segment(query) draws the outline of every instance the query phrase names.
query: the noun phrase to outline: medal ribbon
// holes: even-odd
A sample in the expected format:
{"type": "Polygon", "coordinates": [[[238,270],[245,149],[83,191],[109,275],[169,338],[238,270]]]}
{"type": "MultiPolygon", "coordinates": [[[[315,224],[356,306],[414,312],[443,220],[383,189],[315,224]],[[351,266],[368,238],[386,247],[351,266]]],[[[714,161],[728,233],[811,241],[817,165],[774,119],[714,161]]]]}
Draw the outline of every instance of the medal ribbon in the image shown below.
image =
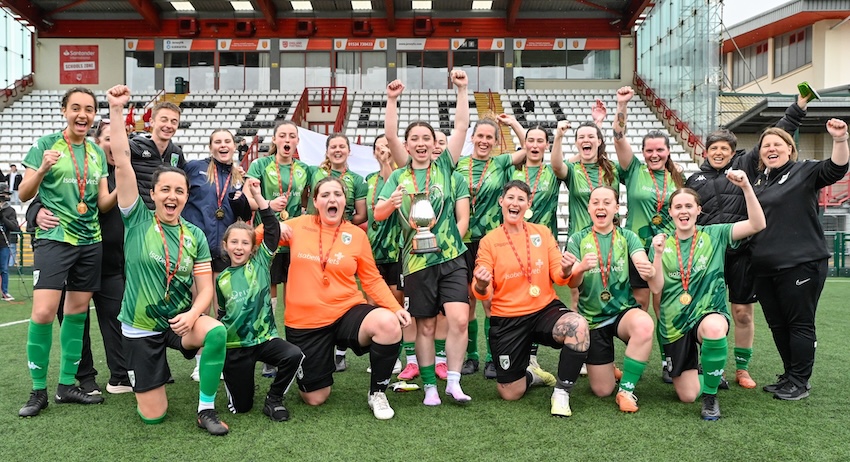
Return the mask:
{"type": "MultiPolygon", "coordinates": [[[[289,204],[289,196],[292,188],[293,180],[294,166],[294,162],[289,164],[288,164],[290,168],[288,185],[286,193],[287,203],[287,207],[289,204]]],[[[280,167],[275,158],[275,166],[277,171],[278,177],[279,196],[284,196],[282,184],[282,179],[281,174],[280,167]]],[[[285,206],[284,210],[287,208],[285,206]]]]}
{"type": "MultiPolygon", "coordinates": [[[[529,199],[529,208],[533,204],[533,200],[536,193],[544,166],[542,163],[539,167],[534,184],[531,190],[531,193],[529,199]]],[[[525,176],[525,182],[530,185],[529,176],[529,170],[528,166],[524,166],[523,168],[525,176]]]]}
{"type": "Polygon", "coordinates": [[[469,171],[469,181],[470,193],[472,197],[471,202],[471,207],[473,210],[477,199],[477,195],[481,188],[488,168],[493,157],[488,158],[485,164],[478,181],[477,185],[473,186],[473,171],[474,159],[470,156],[469,171]]]}
{"type": "MultiPolygon", "coordinates": [[[[424,191],[425,193],[429,193],[430,179],[432,163],[429,163],[426,173],[426,181],[424,191]]],[[[419,193],[418,185],[417,184],[418,182],[414,171],[411,164],[409,168],[410,173],[412,177],[412,181],[414,188],[415,193],[419,193]]]]}
{"type": "MultiPolygon", "coordinates": [[[[214,182],[217,200],[217,204],[219,209],[221,209],[223,200],[227,190],[229,188],[232,175],[232,167],[220,191],[219,192],[218,170],[216,167],[216,172],[214,178],[214,182]]],[[[211,159],[211,162],[215,162],[215,161],[211,159]]]]}
{"type": "Polygon", "coordinates": [[[80,197],[80,202],[84,204],[85,200],[84,196],[85,192],[86,181],[88,174],[88,157],[86,153],[86,142],[84,138],[83,143],[83,155],[84,159],[83,164],[84,164],[82,176],[81,176],[74,152],[73,146],[67,134],[63,130],[63,136],[68,147],[72,162],[74,166],[76,181],[78,186],[80,197]]]}
{"type": "Polygon", "coordinates": [[[505,225],[503,223],[502,228],[504,233],[516,258],[522,272],[526,277],[530,285],[532,282],[531,262],[530,251],[531,246],[526,223],[524,221],[522,225],[525,236],[527,260],[527,269],[523,265],[522,261],[512,241],[505,225]]]}
{"type": "Polygon", "coordinates": [[[170,268],[170,258],[165,233],[162,225],[158,217],[154,214],[155,221],[163,243],[165,260],[164,264],[166,272],[166,295],[168,294],[171,282],[179,268],[179,264],[182,258],[184,234],[183,226],[177,222],[180,230],[178,247],[179,249],[176,262],[173,271],[170,268]]]}
{"type": "Polygon", "coordinates": [[[667,175],[666,170],[664,174],[663,184],[663,188],[659,191],[657,179],[655,177],[654,172],[647,167],[647,171],[653,182],[656,195],[657,204],[656,205],[656,214],[660,214],[662,210],[664,203],[663,197],[667,187],[667,175]]]}
{"type": "Polygon", "coordinates": [[[322,238],[323,228],[322,223],[320,218],[319,221],[319,249],[320,263],[323,274],[324,273],[332,248],[333,244],[338,236],[340,229],[341,229],[342,221],[340,223],[337,227],[334,233],[331,243],[327,252],[324,256],[322,255],[323,251],[322,238]]]}
{"type": "Polygon", "coordinates": [[[681,278],[683,290],[687,294],[689,285],[692,267],[693,259],[695,251],[696,243],[698,239],[698,231],[695,231],[691,245],[690,254],[688,260],[687,268],[684,267],[680,244],[680,240],[674,235],[681,278]]]}
{"type": "Polygon", "coordinates": [[[613,229],[611,237],[611,242],[608,255],[607,260],[602,260],[602,255],[601,248],[596,231],[590,232],[593,236],[597,252],[600,259],[600,272],[604,289],[608,288],[609,277],[611,272],[613,247],[616,239],[616,229],[613,229]]]}
{"type": "MultiPolygon", "coordinates": [[[[587,182],[591,192],[595,188],[592,182],[588,172],[583,164],[579,162],[579,166],[582,171],[587,182]]],[[[597,187],[602,185],[601,173],[599,169],[597,169],[597,187]]]]}

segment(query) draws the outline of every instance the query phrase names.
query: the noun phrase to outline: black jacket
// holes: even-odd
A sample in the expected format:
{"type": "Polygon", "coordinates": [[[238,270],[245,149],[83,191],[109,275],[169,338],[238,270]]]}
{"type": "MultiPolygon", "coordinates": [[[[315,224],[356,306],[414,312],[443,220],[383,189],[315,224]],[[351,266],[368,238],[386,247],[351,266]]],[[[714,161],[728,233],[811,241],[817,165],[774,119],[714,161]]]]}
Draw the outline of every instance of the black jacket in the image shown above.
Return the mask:
{"type": "Polygon", "coordinates": [[[0,238],[0,246],[6,246],[10,247],[17,243],[18,241],[17,233],[21,231],[17,221],[17,212],[5,201],[0,207],[0,227],[5,238],[0,238]]]}
{"type": "Polygon", "coordinates": [[[181,169],[185,167],[186,162],[181,148],[170,141],[164,152],[160,154],[158,149],[150,137],[143,135],[139,135],[130,139],[131,163],[137,179],[139,194],[147,207],[153,211],[154,204],[150,194],[153,172],[159,167],[166,165],[177,167],[181,169]]]}
{"type": "MultiPolygon", "coordinates": [[[[726,223],[732,223],[747,219],[746,203],[741,189],[728,181],[725,175],[729,169],[743,169],[742,160],[745,155],[758,157],[759,145],[747,151],[739,149],[728,164],[720,169],[715,169],[706,159],[700,167],[700,171],[693,174],[687,179],[685,186],[693,189],[698,192],[701,200],[702,211],[697,221],[698,225],[704,225],[726,223]]],[[[784,117],[777,122],[776,126],[790,133],[794,132],[799,127],[806,112],[795,103],[786,110],[784,117]]],[[[756,173],[747,171],[748,177],[751,182],[755,181],[756,173]]]]}

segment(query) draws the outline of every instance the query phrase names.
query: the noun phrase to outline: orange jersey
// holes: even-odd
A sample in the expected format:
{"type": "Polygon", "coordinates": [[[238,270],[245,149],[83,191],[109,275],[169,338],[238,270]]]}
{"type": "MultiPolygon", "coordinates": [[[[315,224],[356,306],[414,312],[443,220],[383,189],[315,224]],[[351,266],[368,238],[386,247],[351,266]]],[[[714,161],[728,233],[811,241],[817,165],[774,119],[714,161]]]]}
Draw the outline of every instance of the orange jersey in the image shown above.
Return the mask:
{"type": "MultiPolygon", "coordinates": [[[[492,284],[492,315],[502,317],[517,317],[537,312],[554,300],[557,296],[552,284],[564,285],[568,280],[562,277],[561,262],[561,253],[557,242],[547,226],[526,223],[529,238],[527,242],[525,233],[510,234],[516,254],[512,248],[502,226],[491,231],[480,241],[477,257],[476,266],[486,267],[493,274],[492,284]],[[528,269],[528,241],[530,241],[531,284],[522,268],[528,269]],[[540,288],[540,295],[534,298],[528,293],[532,284],[540,288]]],[[[474,290],[477,298],[487,298],[474,290]]]]}
{"type": "Polygon", "coordinates": [[[355,280],[355,275],[359,277],[364,291],[379,305],[395,312],[402,309],[378,271],[366,233],[358,227],[348,222],[342,222],[338,233],[335,227],[321,226],[322,251],[320,256],[319,247],[320,227],[316,216],[306,215],[285,221],[292,229],[292,238],[283,244],[290,246],[291,261],[287,286],[284,323],[288,327],[303,329],[325,327],[335,322],[351,308],[366,301],[355,280]],[[321,266],[321,261],[328,258],[324,272],[321,266]],[[329,284],[323,284],[326,276],[329,284]]]}

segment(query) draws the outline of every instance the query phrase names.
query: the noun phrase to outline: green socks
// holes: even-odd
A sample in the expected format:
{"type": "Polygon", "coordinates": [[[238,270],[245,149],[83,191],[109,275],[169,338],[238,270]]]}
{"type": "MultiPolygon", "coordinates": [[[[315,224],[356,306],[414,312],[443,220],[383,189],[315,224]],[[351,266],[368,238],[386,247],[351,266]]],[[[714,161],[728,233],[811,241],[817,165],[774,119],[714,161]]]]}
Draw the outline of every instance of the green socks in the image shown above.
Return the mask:
{"type": "Polygon", "coordinates": [[[435,365],[431,364],[433,365],[427,366],[420,366],[420,372],[423,383],[423,385],[431,385],[436,386],[437,380],[435,370],[435,365]]]}
{"type": "Polygon", "coordinates": [[[636,385],[647,365],[647,362],[636,360],[628,356],[625,356],[623,366],[623,375],[620,381],[619,388],[624,391],[633,392],[636,386],[636,385]]]}
{"type": "Polygon", "coordinates": [[[736,370],[748,370],[748,364],[752,356],[753,350],[752,348],[739,348],[737,347],[733,349],[736,365],[736,370]]]}
{"type": "Polygon", "coordinates": [[[485,316],[484,325],[484,332],[486,348],[486,356],[485,361],[492,361],[492,357],[489,340],[490,326],[491,328],[490,322],[490,318],[485,316]]]}
{"type": "Polygon", "coordinates": [[[205,336],[204,343],[199,362],[199,374],[200,406],[213,404],[218,389],[226,352],[225,346],[226,340],[226,330],[223,326],[219,325],[210,330],[205,336]]]}
{"type": "Polygon", "coordinates": [[[60,337],[61,351],[59,383],[65,385],[75,385],[75,376],[78,371],[79,364],[81,357],[83,338],[85,323],[88,313],[85,312],[77,314],[65,314],[60,329],[60,337]]]}
{"type": "Polygon", "coordinates": [[[33,385],[33,390],[41,390],[46,389],[46,380],[50,354],[50,350],[52,343],[52,323],[40,324],[34,322],[30,320],[27,339],[27,353],[28,365],[33,385]]]}
{"type": "Polygon", "coordinates": [[[402,342],[402,351],[405,357],[405,361],[408,358],[415,357],[415,342],[402,342]]]}
{"type": "Polygon", "coordinates": [[[655,335],[661,358],[662,363],[666,363],[666,356],[664,351],[661,333],[660,325],[656,321],[655,330],[655,335]]]}
{"type": "Polygon", "coordinates": [[[467,354],[466,358],[468,359],[479,360],[478,345],[477,341],[478,339],[478,332],[479,328],[477,319],[471,319],[468,323],[468,337],[467,354]]]}
{"type": "Polygon", "coordinates": [[[718,386],[721,380],[728,352],[727,339],[723,337],[719,339],[710,339],[704,338],[701,353],[701,364],[703,369],[704,383],[702,389],[703,394],[716,394],[718,386]]]}
{"type": "Polygon", "coordinates": [[[438,358],[446,358],[446,341],[445,339],[439,340],[440,339],[435,339],[435,356],[438,358]]]}
{"type": "Polygon", "coordinates": [[[137,412],[143,422],[148,425],[154,425],[162,423],[165,420],[166,414],[163,414],[162,416],[155,418],[147,418],[143,415],[138,407],[137,408],[137,412]]]}

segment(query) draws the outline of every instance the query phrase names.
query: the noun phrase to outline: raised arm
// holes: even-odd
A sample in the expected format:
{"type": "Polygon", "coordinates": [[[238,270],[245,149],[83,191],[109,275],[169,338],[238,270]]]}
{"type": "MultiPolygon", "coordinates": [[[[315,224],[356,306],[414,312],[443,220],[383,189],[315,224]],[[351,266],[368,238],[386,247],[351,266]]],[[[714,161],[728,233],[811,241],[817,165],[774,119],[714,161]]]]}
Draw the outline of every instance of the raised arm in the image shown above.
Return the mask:
{"type": "Polygon", "coordinates": [[[625,136],[627,112],[627,105],[634,95],[633,88],[626,86],[617,90],[617,110],[613,127],[614,145],[620,167],[625,170],[629,168],[634,157],[632,148],[625,136]]]}
{"type": "MultiPolygon", "coordinates": [[[[139,196],[136,176],[131,164],[131,152],[128,138],[123,124],[114,123],[110,125],[111,147],[115,164],[116,189],[119,207],[126,209],[134,205],[139,196]]],[[[116,85],[108,90],[107,95],[111,120],[119,121],[123,119],[123,109],[130,99],[130,89],[124,85],[116,85]]]]}
{"type": "Polygon", "coordinates": [[[743,239],[761,231],[766,228],[766,221],[763,210],[754,192],[744,171],[740,170],[729,170],[726,175],[729,181],[742,189],[747,207],[747,220],[740,221],[733,224],[732,233],[732,240],[738,240],[743,239]]]}
{"type": "Polygon", "coordinates": [[[826,125],[829,133],[833,138],[833,147],[831,157],[832,162],[840,166],[847,165],[850,160],[850,148],[848,145],[848,128],[846,123],[842,120],[834,118],[828,121],[826,125]]]}
{"type": "Polygon", "coordinates": [[[497,120],[502,124],[510,126],[512,131],[518,138],[518,145],[522,148],[511,153],[513,165],[518,165],[524,162],[527,154],[525,148],[526,133],[525,130],[515,117],[504,113],[497,116],[497,120]]]}
{"type": "Polygon", "coordinates": [[[663,253],[667,236],[664,234],[659,234],[653,237],[652,243],[650,251],[654,252],[653,261],[652,261],[654,272],[649,279],[646,279],[648,283],[650,291],[655,294],[659,294],[662,292],[664,283],[663,270],[663,253]]]}
{"type": "Polygon", "coordinates": [[[596,99],[596,103],[592,106],[591,111],[592,119],[595,125],[602,131],[604,121],[607,116],[607,109],[605,105],[602,100],[596,99]]]}
{"type": "Polygon", "coordinates": [[[394,80],[387,85],[387,105],[384,124],[385,124],[385,133],[389,149],[393,159],[397,166],[403,166],[407,164],[408,160],[408,154],[404,146],[403,142],[398,135],[399,131],[398,122],[398,99],[404,90],[404,86],[400,80],[394,80]]]}
{"type": "Polygon", "coordinates": [[[451,70],[451,79],[456,88],[457,93],[456,112],[455,111],[454,126],[451,135],[448,140],[447,147],[453,159],[453,164],[456,165],[462,153],[467,134],[470,119],[469,114],[468,89],[468,79],[466,73],[461,70],[451,70]]]}
{"type": "Polygon", "coordinates": [[[568,174],[568,168],[563,159],[563,148],[562,146],[563,138],[570,126],[569,122],[565,120],[562,120],[557,123],[557,127],[555,131],[551,150],[550,163],[553,170],[557,177],[564,180],[568,174]]]}

